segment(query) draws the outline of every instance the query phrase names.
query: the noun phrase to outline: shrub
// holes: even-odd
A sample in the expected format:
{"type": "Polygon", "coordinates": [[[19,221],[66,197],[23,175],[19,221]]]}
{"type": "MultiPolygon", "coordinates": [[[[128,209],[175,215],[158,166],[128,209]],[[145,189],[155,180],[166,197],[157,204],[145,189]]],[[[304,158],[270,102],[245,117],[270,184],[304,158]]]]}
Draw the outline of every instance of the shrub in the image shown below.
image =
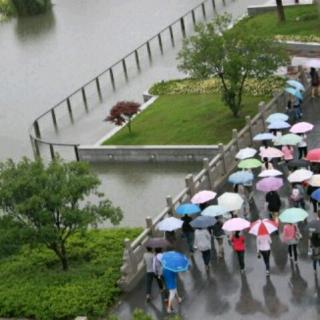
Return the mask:
{"type": "Polygon", "coordinates": [[[44,13],[49,9],[51,8],[51,0],[11,0],[13,3],[16,9],[18,15],[23,16],[35,15],[39,14],[44,13]]]}
{"type": "Polygon", "coordinates": [[[0,0],[0,13],[7,17],[11,16],[15,14],[15,7],[13,5],[11,0],[0,0]]]}

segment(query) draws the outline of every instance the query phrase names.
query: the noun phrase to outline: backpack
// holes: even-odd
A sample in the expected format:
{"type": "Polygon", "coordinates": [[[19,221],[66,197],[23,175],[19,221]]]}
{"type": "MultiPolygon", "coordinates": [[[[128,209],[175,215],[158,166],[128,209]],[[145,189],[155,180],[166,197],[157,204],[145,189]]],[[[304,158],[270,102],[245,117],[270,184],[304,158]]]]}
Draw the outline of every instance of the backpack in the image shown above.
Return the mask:
{"type": "Polygon", "coordinates": [[[283,229],[282,238],[283,242],[284,241],[294,240],[296,237],[296,227],[292,225],[285,225],[283,229]]]}
{"type": "Polygon", "coordinates": [[[300,188],[295,187],[294,189],[293,187],[290,197],[293,201],[300,201],[302,197],[302,195],[299,189],[300,188]]]}

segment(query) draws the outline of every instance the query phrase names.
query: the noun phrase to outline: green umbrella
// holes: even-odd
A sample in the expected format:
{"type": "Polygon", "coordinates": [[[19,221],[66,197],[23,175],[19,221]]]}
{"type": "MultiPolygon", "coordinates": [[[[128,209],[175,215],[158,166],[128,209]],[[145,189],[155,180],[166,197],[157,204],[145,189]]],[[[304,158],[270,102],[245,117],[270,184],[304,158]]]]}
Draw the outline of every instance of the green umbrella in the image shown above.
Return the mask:
{"type": "Polygon", "coordinates": [[[295,145],[302,141],[302,137],[298,135],[290,133],[291,134],[286,134],[282,136],[281,136],[274,141],[276,145],[295,145]]]}
{"type": "Polygon", "coordinates": [[[246,159],[239,162],[238,167],[242,169],[248,169],[260,167],[262,164],[263,163],[254,158],[248,158],[250,159],[246,159]]]}
{"type": "Polygon", "coordinates": [[[308,217],[308,213],[304,210],[300,208],[290,208],[285,210],[280,214],[279,218],[281,222],[286,223],[297,223],[301,221],[303,221],[308,217]]]}

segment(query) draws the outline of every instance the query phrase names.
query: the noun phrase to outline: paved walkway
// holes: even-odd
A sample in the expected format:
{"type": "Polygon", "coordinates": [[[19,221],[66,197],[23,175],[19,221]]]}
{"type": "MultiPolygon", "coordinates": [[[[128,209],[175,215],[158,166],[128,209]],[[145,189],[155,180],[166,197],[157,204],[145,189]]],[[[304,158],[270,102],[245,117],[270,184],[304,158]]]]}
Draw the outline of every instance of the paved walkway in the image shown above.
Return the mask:
{"type": "MultiPolygon", "coordinates": [[[[265,275],[264,263],[256,258],[255,236],[247,236],[246,275],[240,275],[237,260],[229,245],[225,243],[225,260],[214,259],[209,274],[205,272],[201,256],[197,252],[192,259],[192,265],[190,271],[180,275],[179,290],[184,299],[177,312],[184,319],[209,319],[213,318],[226,320],[257,319],[286,319],[290,320],[301,319],[320,319],[320,270],[317,278],[314,274],[310,257],[307,254],[307,245],[306,236],[299,244],[299,265],[295,266],[288,260],[286,246],[281,243],[278,236],[273,236],[271,264],[271,275],[269,279],[265,275]]],[[[122,301],[116,309],[116,312],[122,320],[130,319],[130,315],[135,308],[141,308],[148,312],[156,319],[162,319],[166,316],[162,302],[157,289],[154,284],[153,299],[151,303],[145,303],[144,283],[142,280],[133,292],[124,296],[122,301]]],[[[319,118],[320,98],[308,101],[303,111],[305,120],[316,124],[315,129],[308,135],[309,148],[320,147],[320,123],[319,118]]],[[[263,217],[267,214],[263,208],[264,198],[262,193],[255,192],[255,204],[251,205],[252,221],[259,216],[263,217]]],[[[282,199],[286,204],[288,189],[283,188],[281,195],[282,199]]],[[[310,213],[310,219],[314,215],[310,213]]]]}

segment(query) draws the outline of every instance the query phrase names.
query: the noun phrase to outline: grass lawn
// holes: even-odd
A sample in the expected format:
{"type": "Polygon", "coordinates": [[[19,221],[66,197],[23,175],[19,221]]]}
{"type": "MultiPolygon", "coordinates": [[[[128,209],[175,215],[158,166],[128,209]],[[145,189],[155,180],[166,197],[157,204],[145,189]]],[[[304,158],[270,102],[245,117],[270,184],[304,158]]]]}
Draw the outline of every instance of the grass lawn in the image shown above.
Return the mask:
{"type": "Polygon", "coordinates": [[[136,117],[132,124],[132,134],[129,134],[128,129],[125,127],[103,144],[107,145],[171,145],[180,144],[184,145],[199,144],[209,144],[226,143],[231,139],[233,127],[239,129],[243,127],[245,123],[245,115],[253,115],[257,113],[258,109],[258,103],[263,100],[268,102],[269,98],[263,97],[244,97],[244,107],[240,118],[234,118],[228,108],[222,102],[219,95],[208,94],[206,95],[178,95],[160,96],[155,103],[136,117]]]}
{"type": "Polygon", "coordinates": [[[320,23],[319,8],[315,5],[305,5],[303,6],[289,7],[285,8],[286,22],[284,23],[278,23],[276,11],[262,14],[253,17],[249,17],[242,20],[235,26],[241,28],[244,26],[248,27],[248,30],[254,30],[255,34],[265,36],[275,36],[275,35],[308,37],[313,36],[320,37],[320,23]]]}
{"type": "Polygon", "coordinates": [[[61,271],[59,262],[54,254],[45,248],[31,250],[25,246],[20,253],[6,258],[2,258],[0,262],[0,317],[11,317],[47,320],[55,319],[72,319],[80,315],[89,315],[90,319],[105,315],[108,308],[119,297],[119,290],[117,286],[117,280],[119,279],[123,253],[123,239],[128,238],[132,239],[140,233],[141,229],[109,229],[105,230],[93,230],[84,235],[76,235],[71,238],[68,247],[70,258],[70,269],[66,272],[61,271]]]}

